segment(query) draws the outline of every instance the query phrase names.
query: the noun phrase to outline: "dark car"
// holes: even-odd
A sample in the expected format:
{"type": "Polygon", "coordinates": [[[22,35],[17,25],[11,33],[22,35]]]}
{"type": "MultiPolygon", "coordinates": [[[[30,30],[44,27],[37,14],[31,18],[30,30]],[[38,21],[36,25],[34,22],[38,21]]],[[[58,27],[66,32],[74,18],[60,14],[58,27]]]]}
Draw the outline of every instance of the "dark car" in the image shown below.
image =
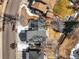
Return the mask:
{"type": "Polygon", "coordinates": [[[19,37],[21,41],[26,41],[26,30],[21,30],[20,34],[19,32],[19,37]]]}

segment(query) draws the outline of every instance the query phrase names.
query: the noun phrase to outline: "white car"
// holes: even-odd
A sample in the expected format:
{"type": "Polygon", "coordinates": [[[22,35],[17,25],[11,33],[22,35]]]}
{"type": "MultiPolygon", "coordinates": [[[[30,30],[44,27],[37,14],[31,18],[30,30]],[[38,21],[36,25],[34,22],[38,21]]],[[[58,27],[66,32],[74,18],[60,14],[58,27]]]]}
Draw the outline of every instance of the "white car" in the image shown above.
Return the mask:
{"type": "Polygon", "coordinates": [[[79,43],[71,50],[70,59],[79,59],[79,43]]]}

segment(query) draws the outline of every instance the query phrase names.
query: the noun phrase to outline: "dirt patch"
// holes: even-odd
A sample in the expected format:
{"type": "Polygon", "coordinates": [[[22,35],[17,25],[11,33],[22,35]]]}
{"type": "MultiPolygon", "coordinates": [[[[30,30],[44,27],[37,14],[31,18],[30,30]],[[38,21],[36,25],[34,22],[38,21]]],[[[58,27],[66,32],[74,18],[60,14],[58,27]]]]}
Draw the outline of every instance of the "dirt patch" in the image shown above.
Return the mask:
{"type": "MultiPolygon", "coordinates": [[[[67,37],[61,46],[59,52],[60,52],[60,56],[64,57],[63,58],[70,59],[69,57],[71,52],[71,49],[74,48],[77,43],[79,43],[79,38],[78,40],[79,37],[78,32],[79,34],[79,29],[75,29],[77,30],[71,35],[70,36],[69,38],[67,37]]],[[[61,58],[61,59],[62,59],[62,58],[61,58]]]]}
{"type": "Polygon", "coordinates": [[[20,21],[23,26],[26,26],[31,18],[32,19],[34,20],[35,18],[35,21],[38,17],[33,16],[29,16],[27,13],[25,8],[23,7],[21,11],[21,14],[20,19],[21,17],[20,21]]]}
{"type": "Polygon", "coordinates": [[[26,9],[23,7],[21,11],[21,17],[20,15],[21,19],[20,21],[23,26],[26,26],[28,24],[29,20],[29,18],[26,12],[26,9]]]}

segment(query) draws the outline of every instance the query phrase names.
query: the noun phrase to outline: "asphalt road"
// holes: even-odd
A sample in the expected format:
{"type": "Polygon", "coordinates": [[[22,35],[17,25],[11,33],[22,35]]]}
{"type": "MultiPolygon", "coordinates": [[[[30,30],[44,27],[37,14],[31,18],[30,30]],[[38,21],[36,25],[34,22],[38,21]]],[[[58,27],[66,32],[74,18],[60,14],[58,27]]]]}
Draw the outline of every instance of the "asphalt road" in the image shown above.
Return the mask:
{"type": "MultiPolygon", "coordinates": [[[[3,38],[3,59],[16,59],[16,49],[13,49],[11,46],[12,43],[16,42],[16,32],[12,30],[12,26],[11,23],[7,23],[9,24],[5,23],[4,25],[3,38]]],[[[18,11],[21,0],[8,0],[7,6],[5,10],[4,15],[9,15],[12,17],[12,16],[16,16],[18,11]]],[[[6,23],[6,20],[8,20],[8,19],[4,19],[6,23]]],[[[5,17],[9,18],[7,16],[5,17]]],[[[11,20],[12,20],[14,19],[9,19],[11,20]]]]}
{"type": "Polygon", "coordinates": [[[3,34],[3,59],[16,59],[16,49],[12,49],[11,46],[11,44],[15,42],[16,40],[16,32],[12,30],[12,26],[9,22],[9,24],[5,24],[5,26],[3,34]]]}
{"type": "Polygon", "coordinates": [[[18,11],[21,0],[9,0],[5,11],[6,16],[8,14],[9,15],[16,16],[17,15],[17,11],[18,11]]]}

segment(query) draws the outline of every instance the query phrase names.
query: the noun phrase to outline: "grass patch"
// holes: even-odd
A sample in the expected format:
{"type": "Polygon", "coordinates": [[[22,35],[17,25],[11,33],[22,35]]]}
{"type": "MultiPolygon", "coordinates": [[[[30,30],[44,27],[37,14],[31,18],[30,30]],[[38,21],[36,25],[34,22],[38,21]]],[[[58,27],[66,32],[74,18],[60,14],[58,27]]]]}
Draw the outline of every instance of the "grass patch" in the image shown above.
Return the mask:
{"type": "Polygon", "coordinates": [[[56,5],[55,5],[53,10],[55,14],[59,15],[61,17],[67,16],[72,14],[73,13],[73,9],[71,9],[67,8],[69,1],[67,0],[59,0],[56,5]]]}

